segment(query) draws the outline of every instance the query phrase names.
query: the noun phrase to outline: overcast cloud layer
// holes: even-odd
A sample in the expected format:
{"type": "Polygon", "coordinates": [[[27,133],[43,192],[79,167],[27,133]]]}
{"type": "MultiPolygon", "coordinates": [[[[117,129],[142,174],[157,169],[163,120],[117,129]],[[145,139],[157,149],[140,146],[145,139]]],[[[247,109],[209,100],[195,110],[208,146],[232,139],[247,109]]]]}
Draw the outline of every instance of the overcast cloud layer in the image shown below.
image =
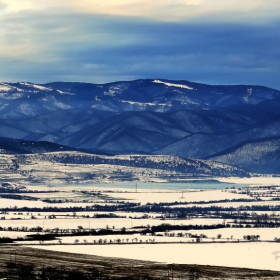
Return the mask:
{"type": "Polygon", "coordinates": [[[182,79],[213,84],[258,84],[280,89],[280,10],[280,1],[242,0],[171,0],[137,1],[113,0],[93,1],[87,0],[63,0],[59,1],[49,0],[0,0],[0,81],[26,81],[43,83],[53,81],[79,81],[99,83],[144,78],[182,79]]]}

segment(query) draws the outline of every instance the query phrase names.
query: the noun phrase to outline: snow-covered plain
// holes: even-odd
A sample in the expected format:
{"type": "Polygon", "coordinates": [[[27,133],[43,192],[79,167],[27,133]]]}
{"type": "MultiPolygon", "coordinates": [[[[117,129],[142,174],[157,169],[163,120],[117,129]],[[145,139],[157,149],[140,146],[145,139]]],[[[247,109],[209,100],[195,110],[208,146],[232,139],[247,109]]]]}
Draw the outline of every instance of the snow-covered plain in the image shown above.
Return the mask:
{"type": "MultiPolygon", "coordinates": [[[[68,202],[62,203],[49,203],[41,201],[23,200],[12,199],[0,198],[0,203],[1,207],[5,208],[24,207],[28,207],[33,208],[33,207],[37,208],[52,207],[83,207],[94,204],[91,202],[72,202],[66,203],[68,202]]],[[[59,198],[60,197],[56,198],[59,199],[59,198]]]]}
{"type": "MultiPolygon", "coordinates": [[[[264,241],[273,241],[275,237],[280,239],[280,232],[279,228],[220,228],[222,229],[200,230],[178,231],[175,232],[190,233],[200,235],[202,234],[213,240],[212,238],[215,238],[214,241],[235,241],[240,240],[240,241],[244,240],[244,235],[260,235],[259,240],[264,241]],[[220,233],[222,235],[221,239],[217,239],[217,237],[220,233]]],[[[274,245],[277,246],[277,243],[274,245]]]]}
{"type": "Polygon", "coordinates": [[[279,201],[270,201],[264,200],[266,201],[261,201],[243,202],[228,202],[216,203],[198,204],[177,205],[170,206],[171,208],[182,207],[190,207],[194,206],[205,207],[215,206],[220,207],[232,207],[236,208],[240,207],[257,205],[266,206],[266,205],[273,206],[279,205],[279,201]]]}
{"type": "Polygon", "coordinates": [[[275,260],[273,252],[280,251],[280,244],[261,242],[243,243],[222,243],[184,244],[142,244],[114,245],[65,245],[45,246],[33,246],[36,248],[57,251],[84,254],[95,255],[107,257],[125,258],[152,261],[169,263],[188,264],[195,264],[232,267],[237,267],[272,270],[280,271],[280,258],[275,260]]]}
{"type": "Polygon", "coordinates": [[[231,199],[246,199],[251,198],[247,195],[243,194],[238,194],[227,192],[220,190],[213,190],[191,191],[181,191],[175,190],[177,191],[161,192],[154,192],[148,194],[144,192],[124,193],[114,193],[110,194],[110,196],[120,200],[124,199],[142,203],[143,204],[149,203],[172,202],[178,201],[182,202],[205,201],[231,199]]]}
{"type": "MultiPolygon", "coordinates": [[[[164,223],[175,225],[201,225],[205,224],[207,225],[220,224],[224,221],[221,219],[192,219],[188,220],[172,219],[167,219],[163,220],[150,218],[148,219],[140,219],[118,218],[59,218],[53,219],[43,218],[46,216],[39,216],[42,218],[32,219],[28,218],[20,220],[0,220],[0,227],[28,227],[30,228],[39,226],[45,229],[52,229],[56,228],[63,229],[77,229],[79,225],[86,229],[91,228],[97,229],[109,227],[110,228],[120,229],[123,227],[127,228],[138,227],[145,227],[148,225],[153,226],[160,225],[164,223]]],[[[51,215],[52,213],[48,214],[51,215]]]]}
{"type": "Polygon", "coordinates": [[[266,186],[273,185],[280,185],[280,177],[271,177],[265,176],[267,177],[260,177],[242,178],[233,178],[235,177],[229,178],[215,178],[221,182],[223,182],[235,184],[243,184],[260,186],[262,185],[266,186]]]}
{"type": "MultiPolygon", "coordinates": [[[[112,257],[118,257],[175,263],[193,263],[198,264],[280,270],[280,266],[272,253],[274,251],[280,250],[280,243],[272,242],[276,238],[280,238],[279,228],[226,228],[206,230],[180,230],[167,232],[170,234],[174,233],[174,237],[166,236],[142,236],[138,234],[131,235],[83,236],[62,236],[59,240],[43,242],[48,245],[40,248],[98,255],[112,257]],[[195,238],[186,237],[187,232],[196,235],[206,235],[201,244],[195,244],[195,238]],[[260,242],[244,242],[243,235],[259,235],[260,242]],[[98,242],[99,239],[106,240],[107,244],[112,240],[112,245],[89,245],[98,242]],[[154,240],[156,243],[165,242],[174,244],[153,244],[154,240]],[[121,241],[121,245],[115,244],[118,237],[121,241]],[[74,245],[75,239],[79,239],[79,245],[74,245]],[[183,233],[185,237],[178,237],[177,233],[183,233]],[[216,238],[219,234],[223,235],[220,239],[216,238]],[[61,246],[60,243],[73,245],[61,246]],[[55,247],[50,244],[57,244],[55,247]]],[[[114,205],[119,203],[118,201],[145,203],[192,202],[185,207],[195,206],[201,207],[213,205],[225,207],[232,206],[237,208],[242,205],[279,205],[278,201],[234,202],[229,202],[206,204],[197,204],[193,202],[241,199],[255,199],[251,195],[239,193],[247,191],[247,186],[244,190],[242,185],[269,185],[268,180],[271,178],[256,178],[249,181],[237,180],[238,184],[232,189],[210,189],[184,188],[180,184],[175,187],[169,184],[160,189],[160,185],[143,187],[139,184],[136,192],[135,183],[121,184],[77,184],[57,183],[51,180],[51,185],[24,185],[28,190],[39,191],[45,191],[45,193],[23,193],[17,195],[28,196],[40,199],[36,201],[0,198],[0,207],[36,207],[41,208],[49,206],[56,207],[67,207],[92,205],[96,204],[103,205],[114,205]],[[46,203],[40,200],[45,198],[64,201],[62,203],[46,203]]],[[[83,228],[87,233],[87,229],[120,229],[124,227],[130,232],[135,227],[141,227],[154,226],[162,224],[181,225],[201,225],[234,224],[232,219],[208,218],[204,217],[192,219],[161,219],[161,213],[149,213],[115,212],[115,214],[126,218],[93,218],[95,211],[78,212],[74,214],[71,210],[67,212],[28,212],[12,210],[7,213],[0,213],[0,226],[6,230],[0,231],[0,237],[25,237],[36,232],[20,231],[22,227],[34,228],[41,227],[45,230],[62,230],[83,228]],[[48,219],[51,214],[56,215],[56,219],[48,219]],[[19,231],[8,231],[9,226],[19,231]],[[148,213],[149,218],[139,218],[148,213]],[[136,215],[137,219],[130,219],[136,215]]],[[[57,175],[52,173],[53,168],[66,169],[71,167],[57,164],[50,165],[46,164],[46,170],[32,170],[31,174],[47,172],[50,177],[57,175]]],[[[253,188],[250,193],[256,195],[266,193],[263,189],[253,188]]],[[[72,165],[73,170],[78,172],[79,166],[72,165]]],[[[85,169],[95,168],[94,165],[88,165],[85,169]]],[[[19,241],[20,244],[30,243],[30,241],[19,241]]],[[[184,207],[180,204],[172,207],[184,207]]],[[[67,177],[69,173],[61,172],[67,177]]],[[[272,213],[275,218],[278,212],[272,213]]],[[[165,235],[164,231],[158,234],[165,235]]],[[[227,181],[236,179],[223,179],[227,181]]],[[[273,180],[276,186],[277,180],[273,180]]],[[[98,212],[104,214],[109,212],[98,212]]],[[[260,197],[265,199],[269,197],[260,197]]]]}
{"type": "Polygon", "coordinates": [[[10,199],[4,198],[0,198],[0,204],[2,208],[22,207],[37,207],[39,208],[47,206],[47,204],[41,201],[24,200],[10,199]]]}
{"type": "MultiPolygon", "coordinates": [[[[117,235],[95,236],[91,235],[77,236],[64,236],[60,237],[56,240],[44,241],[44,244],[49,244],[53,245],[60,244],[65,244],[70,245],[75,243],[94,244],[98,244],[100,239],[102,243],[117,243],[118,238],[122,244],[133,243],[150,243],[155,244],[152,242],[166,243],[193,242],[191,238],[180,237],[174,236],[175,237],[161,236],[142,236],[139,234],[127,235],[117,235]]],[[[21,244],[30,244],[30,241],[26,240],[27,241],[16,241],[16,243],[21,244]]],[[[38,241],[37,245],[40,242],[38,241]]]]}

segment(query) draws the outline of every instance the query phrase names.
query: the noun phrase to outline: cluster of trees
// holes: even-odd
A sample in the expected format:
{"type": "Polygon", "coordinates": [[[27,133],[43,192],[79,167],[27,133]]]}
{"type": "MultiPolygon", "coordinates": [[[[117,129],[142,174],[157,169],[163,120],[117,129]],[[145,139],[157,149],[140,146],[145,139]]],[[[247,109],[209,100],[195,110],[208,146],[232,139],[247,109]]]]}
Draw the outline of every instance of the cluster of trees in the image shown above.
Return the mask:
{"type": "MultiPolygon", "coordinates": [[[[142,242],[149,243],[155,243],[155,238],[151,238],[147,239],[144,241],[141,239],[139,239],[136,237],[131,239],[127,238],[122,238],[124,239],[119,238],[115,239],[111,239],[107,240],[106,238],[101,238],[97,240],[93,240],[93,244],[110,244],[133,243],[144,243],[142,242]]],[[[76,244],[79,244],[81,240],[77,239],[73,242],[76,244]]],[[[85,244],[89,243],[85,238],[83,241],[83,244],[85,244]]]]}
{"type": "Polygon", "coordinates": [[[115,201],[116,205],[107,205],[109,204],[103,205],[95,205],[83,207],[79,206],[59,207],[51,207],[53,206],[39,208],[37,207],[16,207],[18,206],[0,208],[0,211],[12,211],[33,212],[74,212],[95,211],[102,211],[107,212],[124,211],[133,212],[135,208],[135,207],[140,205],[140,203],[122,202],[115,201]]]}
{"type": "Polygon", "coordinates": [[[201,201],[195,201],[187,202],[183,201],[167,202],[157,203],[159,204],[154,203],[154,204],[149,203],[146,205],[155,205],[164,206],[181,205],[198,204],[206,204],[221,203],[238,202],[254,202],[257,200],[261,201],[261,199],[260,198],[254,199],[250,199],[241,198],[237,199],[227,199],[219,200],[201,201]]]}
{"type": "Polygon", "coordinates": [[[140,205],[140,203],[122,202],[115,202],[115,204],[95,205],[83,207],[79,206],[69,207],[45,207],[41,208],[33,207],[25,207],[19,208],[15,206],[14,208],[1,208],[0,211],[12,211],[47,212],[81,212],[85,211],[112,212],[120,211],[125,212],[130,212],[137,213],[135,212],[150,213],[157,213],[162,214],[162,217],[183,218],[193,217],[200,216],[221,218],[230,219],[235,219],[243,217],[242,211],[280,211],[280,205],[261,205],[243,206],[238,208],[234,207],[224,207],[211,205],[211,206],[202,207],[198,206],[186,207],[171,207],[163,206],[166,204],[152,204],[140,205]]]}
{"type": "Polygon", "coordinates": [[[0,194],[0,198],[4,198],[18,200],[23,200],[36,201],[40,199],[34,197],[28,196],[19,195],[15,194],[0,194]]]}
{"type": "Polygon", "coordinates": [[[60,192],[57,190],[46,190],[48,191],[40,190],[33,190],[27,189],[24,187],[14,187],[9,184],[5,183],[3,183],[1,187],[0,185],[0,193],[10,193],[8,194],[15,193],[53,193],[60,192]]]}
{"type": "Polygon", "coordinates": [[[13,241],[11,238],[7,237],[0,237],[0,243],[12,243],[13,241]]]}
{"type": "MultiPolygon", "coordinates": [[[[141,205],[137,203],[126,202],[128,203],[97,205],[82,207],[78,206],[74,207],[55,207],[33,208],[26,207],[20,208],[15,206],[14,209],[8,208],[2,209],[3,213],[6,211],[12,212],[10,211],[42,212],[40,211],[49,212],[72,212],[74,213],[86,211],[110,212],[112,213],[103,213],[95,214],[92,218],[124,218],[124,216],[119,216],[113,213],[114,211],[131,212],[135,213],[140,212],[144,213],[141,218],[150,218],[149,213],[157,213],[160,215],[156,218],[160,218],[163,220],[169,218],[176,219],[180,219],[200,217],[207,217],[216,218],[231,219],[235,221],[233,224],[229,224],[206,226],[208,225],[200,226],[190,225],[183,228],[173,228],[173,230],[179,229],[183,229],[187,230],[192,229],[208,229],[228,227],[238,227],[242,228],[244,227],[248,228],[253,227],[280,227],[280,220],[278,221],[274,216],[268,217],[268,215],[256,215],[247,212],[252,211],[264,211],[271,210],[276,211],[278,208],[280,212],[280,205],[275,205],[260,206],[256,205],[250,206],[244,206],[241,208],[209,206],[205,207],[194,206],[192,207],[177,207],[175,208],[164,206],[166,204],[151,204],[141,205]]],[[[43,228],[36,228],[28,229],[28,231],[40,232],[43,228]]],[[[72,229],[70,234],[80,233],[72,229]]],[[[160,229],[154,228],[153,231],[161,231],[160,229]]],[[[21,229],[8,229],[11,230],[21,231],[21,229]]],[[[89,215],[85,216],[83,217],[90,218],[89,215]]],[[[5,229],[0,227],[0,230],[7,230],[5,229]]],[[[90,232],[87,230],[83,230],[83,232],[90,232]]],[[[115,234],[115,231],[114,231],[109,234],[115,234]]],[[[30,217],[35,219],[35,216],[30,217]]],[[[65,232],[65,233],[69,234],[69,232],[65,232]]]]}
{"type": "Polygon", "coordinates": [[[243,238],[245,240],[252,241],[256,241],[261,237],[259,235],[244,235],[243,238]]]}
{"type": "Polygon", "coordinates": [[[211,229],[219,229],[228,227],[229,224],[225,225],[224,224],[208,225],[174,225],[163,223],[163,224],[156,226],[152,226],[150,229],[148,228],[142,231],[141,234],[144,234],[151,233],[152,235],[156,233],[157,232],[163,232],[177,230],[192,230],[211,229]]]}
{"type": "Polygon", "coordinates": [[[93,215],[93,218],[126,218],[126,216],[123,216],[117,215],[113,213],[105,213],[103,214],[97,213],[93,215]]]}

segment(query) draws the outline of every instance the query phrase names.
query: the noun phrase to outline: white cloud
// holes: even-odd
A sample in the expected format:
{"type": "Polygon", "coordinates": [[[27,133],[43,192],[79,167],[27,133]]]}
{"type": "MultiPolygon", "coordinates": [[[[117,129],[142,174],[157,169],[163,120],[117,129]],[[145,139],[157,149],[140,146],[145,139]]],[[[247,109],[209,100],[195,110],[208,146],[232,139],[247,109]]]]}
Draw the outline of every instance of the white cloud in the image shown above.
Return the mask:
{"type": "Polygon", "coordinates": [[[163,21],[178,21],[201,20],[210,19],[218,21],[252,21],[261,19],[266,20],[277,19],[280,15],[280,0],[188,0],[102,0],[63,0],[59,1],[55,0],[2,0],[2,2],[8,6],[7,12],[17,12],[27,10],[32,10],[39,11],[46,10],[61,13],[69,12],[103,14],[123,16],[138,17],[153,19],[163,21]]]}
{"type": "Polygon", "coordinates": [[[7,7],[8,6],[4,3],[0,1],[0,11],[3,10],[5,10],[7,7]]]}
{"type": "Polygon", "coordinates": [[[279,0],[202,0],[125,0],[105,0],[101,1],[89,0],[0,0],[0,65],[1,63],[0,76],[4,80],[51,81],[55,80],[80,81],[93,81],[98,82],[149,77],[191,79],[195,80],[218,79],[236,82],[241,78],[252,83],[260,82],[266,85],[275,85],[279,88],[278,76],[279,70],[279,23],[266,23],[266,19],[276,19],[280,17],[279,0]],[[264,70],[259,74],[259,63],[262,67],[267,67],[269,71],[264,70]],[[260,24],[256,26],[250,22],[260,24]]]}

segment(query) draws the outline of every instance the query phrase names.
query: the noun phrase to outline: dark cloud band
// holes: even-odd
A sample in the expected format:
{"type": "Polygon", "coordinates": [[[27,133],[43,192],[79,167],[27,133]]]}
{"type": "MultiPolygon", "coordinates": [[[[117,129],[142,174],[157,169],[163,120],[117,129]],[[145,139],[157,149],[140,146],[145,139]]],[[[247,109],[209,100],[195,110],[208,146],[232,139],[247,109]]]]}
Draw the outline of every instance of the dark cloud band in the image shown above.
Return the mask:
{"type": "Polygon", "coordinates": [[[279,74],[280,45],[279,22],[260,24],[236,24],[228,23],[218,24],[214,22],[194,23],[169,23],[132,18],[95,15],[73,14],[58,15],[53,13],[41,15],[29,13],[22,13],[10,19],[9,23],[2,21],[7,36],[12,44],[29,44],[38,48],[38,53],[23,58],[19,55],[16,59],[0,58],[1,65],[0,78],[7,80],[22,80],[38,82],[44,82],[61,80],[72,81],[104,82],[108,81],[158,77],[172,79],[184,79],[208,83],[223,84],[243,83],[248,84],[260,84],[280,89],[279,74]]]}

